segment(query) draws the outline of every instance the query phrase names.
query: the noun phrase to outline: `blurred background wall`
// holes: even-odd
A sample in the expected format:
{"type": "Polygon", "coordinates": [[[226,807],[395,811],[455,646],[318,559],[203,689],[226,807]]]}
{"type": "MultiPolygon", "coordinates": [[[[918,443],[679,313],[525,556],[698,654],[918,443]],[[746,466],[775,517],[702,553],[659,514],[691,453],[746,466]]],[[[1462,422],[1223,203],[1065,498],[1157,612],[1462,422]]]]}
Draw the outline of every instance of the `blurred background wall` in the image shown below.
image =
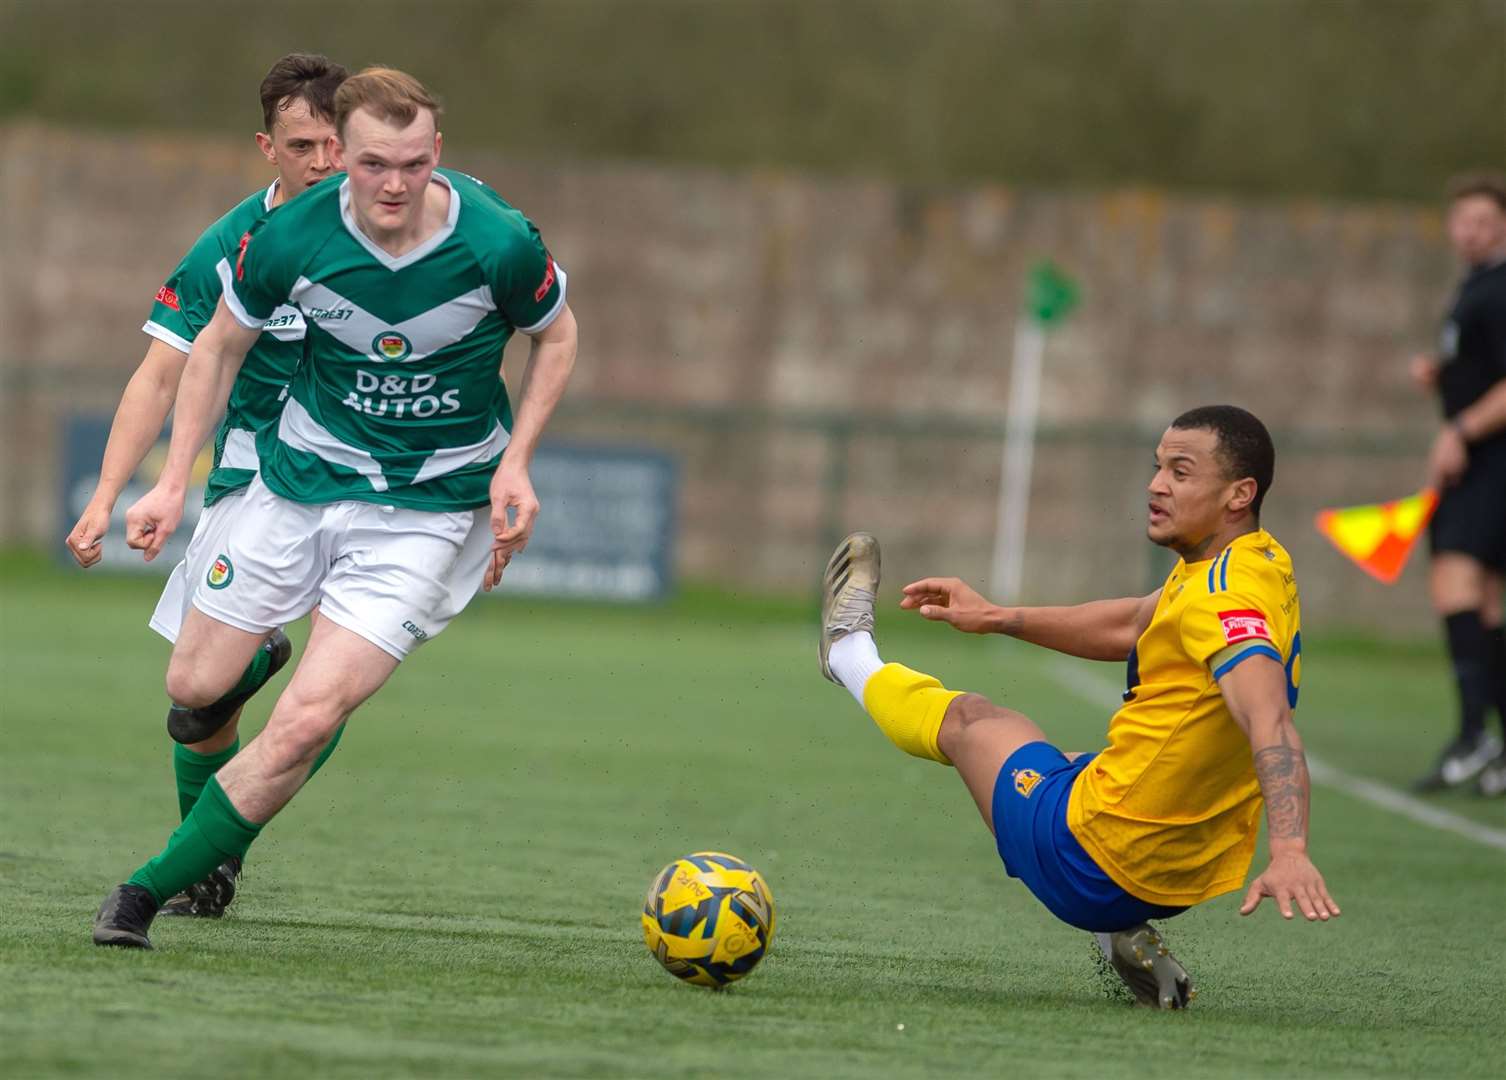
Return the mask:
{"type": "Polygon", "coordinates": [[[1398,496],[1417,487],[1436,406],[1406,382],[1406,357],[1430,345],[1457,274],[1442,233],[1439,192],[1451,172],[1506,163],[1506,4],[1497,0],[1135,0],[862,2],[555,0],[551,3],[101,5],[13,1],[0,8],[0,534],[6,541],[56,544],[58,422],[71,411],[109,411],[146,344],[138,331],[158,283],[206,224],[269,177],[249,137],[261,125],[255,87],[271,61],[290,49],[322,50],[354,67],[381,60],[414,71],[446,98],[446,162],[485,178],[536,220],[571,278],[571,300],[583,325],[581,363],[555,431],[564,438],[664,447],[681,461],[679,569],[684,576],[790,593],[806,590],[837,533],[875,527],[898,574],[948,571],[984,581],[991,553],[1010,348],[1025,271],[1048,256],[1082,284],[1082,306],[1048,342],[1026,574],[1026,600],[1067,601],[1152,587],[1167,564],[1143,540],[1143,487],[1154,442],[1169,417],[1194,404],[1227,399],[1259,413],[1278,436],[1278,476],[1266,520],[1297,556],[1307,618],[1398,631],[1432,625],[1415,570],[1394,590],[1374,586],[1320,544],[1309,524],[1318,506],[1398,496]]]}

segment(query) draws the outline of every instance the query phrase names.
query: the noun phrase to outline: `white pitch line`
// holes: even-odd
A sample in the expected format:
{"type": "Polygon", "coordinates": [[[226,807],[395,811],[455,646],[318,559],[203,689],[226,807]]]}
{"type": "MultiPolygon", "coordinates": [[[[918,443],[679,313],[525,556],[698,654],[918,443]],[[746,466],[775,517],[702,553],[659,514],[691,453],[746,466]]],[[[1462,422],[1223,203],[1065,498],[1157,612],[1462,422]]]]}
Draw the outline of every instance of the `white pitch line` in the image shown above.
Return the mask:
{"type": "MultiPolygon", "coordinates": [[[[1436,807],[1383,783],[1347,773],[1308,753],[1307,758],[1310,776],[1315,783],[1344,793],[1410,819],[1418,823],[1470,839],[1482,845],[1506,852],[1506,831],[1487,826],[1436,807]]],[[[1121,698],[1120,685],[1098,673],[1087,670],[1059,657],[1052,657],[1045,666],[1046,675],[1058,686],[1082,700],[1098,707],[1121,698]]]]}
{"type": "Polygon", "coordinates": [[[1419,823],[1462,836],[1506,853],[1506,831],[1492,828],[1433,806],[1393,787],[1364,777],[1348,774],[1315,757],[1309,752],[1307,756],[1310,776],[1317,783],[1340,791],[1406,817],[1419,823]]]}

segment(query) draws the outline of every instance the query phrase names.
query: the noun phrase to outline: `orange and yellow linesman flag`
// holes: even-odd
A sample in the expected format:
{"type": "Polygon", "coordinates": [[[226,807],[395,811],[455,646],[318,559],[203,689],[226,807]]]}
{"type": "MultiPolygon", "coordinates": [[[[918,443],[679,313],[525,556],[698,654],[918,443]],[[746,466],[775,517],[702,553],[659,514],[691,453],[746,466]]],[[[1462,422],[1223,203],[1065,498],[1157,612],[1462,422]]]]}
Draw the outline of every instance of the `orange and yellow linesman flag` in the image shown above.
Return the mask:
{"type": "Polygon", "coordinates": [[[1323,510],[1317,514],[1316,527],[1341,552],[1374,577],[1390,585],[1399,577],[1417,540],[1433,515],[1438,503],[1438,496],[1432,489],[1425,489],[1417,494],[1385,503],[1323,510]]]}

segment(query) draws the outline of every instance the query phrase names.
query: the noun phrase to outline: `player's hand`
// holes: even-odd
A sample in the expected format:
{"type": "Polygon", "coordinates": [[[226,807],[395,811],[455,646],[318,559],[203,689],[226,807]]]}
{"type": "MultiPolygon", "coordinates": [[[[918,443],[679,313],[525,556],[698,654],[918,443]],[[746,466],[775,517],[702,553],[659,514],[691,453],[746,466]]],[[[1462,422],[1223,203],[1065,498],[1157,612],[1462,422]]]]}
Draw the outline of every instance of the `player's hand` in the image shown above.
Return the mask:
{"type": "Polygon", "coordinates": [[[505,555],[494,546],[491,552],[483,583],[483,591],[490,591],[500,583],[503,572],[511,560],[511,555],[505,555]]]}
{"type": "Polygon", "coordinates": [[[1428,466],[1428,486],[1439,491],[1458,482],[1468,466],[1468,447],[1462,435],[1454,424],[1446,424],[1434,439],[1429,455],[1428,466]]]}
{"type": "Polygon", "coordinates": [[[900,604],[902,609],[917,610],[927,620],[945,622],[964,632],[983,634],[992,632],[997,624],[999,609],[961,580],[954,578],[925,578],[905,586],[900,604]]]}
{"type": "Polygon", "coordinates": [[[99,562],[103,554],[102,539],[108,531],[112,506],[91,502],[85,509],[79,520],[66,537],[65,543],[70,553],[82,568],[87,568],[99,562]]]}
{"type": "Polygon", "coordinates": [[[1413,356],[1409,364],[1409,374],[1418,387],[1424,390],[1432,390],[1436,385],[1440,365],[1432,356],[1421,354],[1413,356]]]}
{"type": "Polygon", "coordinates": [[[130,548],[143,551],[145,561],[150,562],[158,555],[166,542],[176,530],[182,519],[184,497],[183,493],[157,485],[132,506],[126,513],[126,541],[130,548]]]}
{"type": "Polygon", "coordinates": [[[504,458],[493,477],[490,487],[491,527],[494,540],[491,558],[482,587],[488,591],[499,582],[503,571],[514,556],[525,549],[531,536],[540,505],[525,467],[512,465],[504,458]],[[510,524],[508,514],[509,510],[515,511],[510,524]]]}
{"type": "Polygon", "coordinates": [[[1242,917],[1253,913],[1264,897],[1272,897],[1284,919],[1294,918],[1293,903],[1308,921],[1326,921],[1341,914],[1339,907],[1329,894],[1321,874],[1304,852],[1274,853],[1267,869],[1251,883],[1240,909],[1242,917]]]}

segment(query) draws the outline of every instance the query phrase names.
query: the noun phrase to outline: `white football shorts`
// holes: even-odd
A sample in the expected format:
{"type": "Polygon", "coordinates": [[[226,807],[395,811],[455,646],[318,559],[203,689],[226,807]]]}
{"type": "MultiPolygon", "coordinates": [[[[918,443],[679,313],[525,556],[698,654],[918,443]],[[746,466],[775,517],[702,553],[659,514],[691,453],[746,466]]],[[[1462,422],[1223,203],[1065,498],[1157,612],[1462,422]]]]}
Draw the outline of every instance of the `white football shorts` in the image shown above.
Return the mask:
{"type": "Polygon", "coordinates": [[[292,622],[318,605],[319,615],[360,636],[399,660],[441,631],[469,602],[481,585],[492,545],[489,508],[438,513],[350,500],[323,504],[302,504],[271,493],[258,474],[236,505],[218,549],[208,556],[205,571],[197,578],[191,602],[210,617],[249,632],[261,633],[292,622]]]}
{"type": "Polygon", "coordinates": [[[191,604],[196,583],[207,575],[215,558],[223,550],[225,534],[235,508],[244,498],[245,490],[241,489],[224,495],[213,504],[203,508],[182,559],[172,570],[149,622],[150,627],[170,642],[176,642],[184,619],[191,604]]]}

